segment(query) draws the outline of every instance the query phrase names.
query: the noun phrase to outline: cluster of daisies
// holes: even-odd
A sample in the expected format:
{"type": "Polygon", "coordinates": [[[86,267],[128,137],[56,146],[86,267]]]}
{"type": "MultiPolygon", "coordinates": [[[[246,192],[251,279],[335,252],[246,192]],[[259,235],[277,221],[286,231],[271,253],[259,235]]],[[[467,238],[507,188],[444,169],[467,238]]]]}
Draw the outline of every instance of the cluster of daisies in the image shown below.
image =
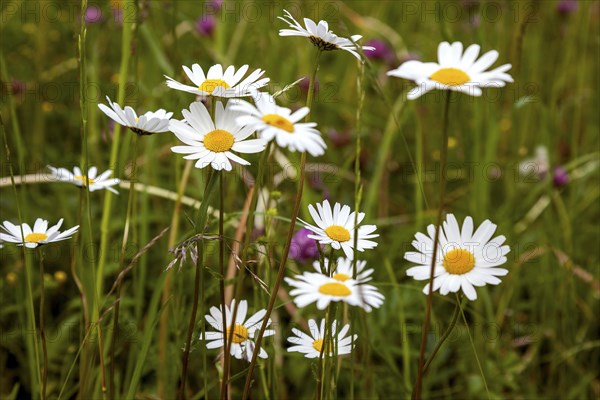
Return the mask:
{"type": "MultiPolygon", "coordinates": [[[[173,153],[183,154],[186,160],[195,160],[195,167],[231,171],[234,164],[250,165],[243,155],[263,152],[270,141],[292,152],[306,152],[315,157],[323,155],[328,148],[314,122],[300,122],[311,112],[307,106],[294,110],[278,105],[273,95],[261,91],[270,81],[259,68],[249,73],[248,64],[239,68],[214,65],[205,72],[199,64],[182,67],[191,84],[184,84],[168,76],[166,84],[170,88],[196,95],[197,99],[182,111],[183,120],[172,119],[173,113],[163,109],[139,115],[129,106],[123,107],[107,98],[109,105],[99,104],[99,108],[112,120],[141,136],[171,131],[183,144],[171,147],[173,153]],[[212,98],[211,110],[200,100],[212,98]],[[252,103],[240,98],[252,98],[252,103]]],[[[314,263],[314,269],[285,280],[292,289],[290,293],[296,306],[303,308],[315,303],[318,310],[324,310],[334,301],[361,308],[368,312],[383,305],[384,297],[375,286],[369,284],[374,269],[366,269],[366,261],[354,259],[356,254],[376,247],[376,225],[362,225],[365,215],[339,203],[332,205],[326,200],[308,208],[315,225],[301,221],[311,233],[308,237],[319,243],[320,249],[331,248],[331,252],[342,250],[344,257],[323,257],[314,263]]],[[[438,237],[439,257],[432,258],[436,229],[434,225],[427,226],[427,234],[417,233],[412,244],[416,251],[406,252],[405,258],[416,265],[406,272],[417,280],[429,280],[433,263],[433,290],[445,294],[461,290],[471,301],[477,297],[474,287],[497,283],[509,271],[498,267],[506,262],[506,255],[510,250],[503,235],[492,238],[497,226],[486,220],[475,231],[471,217],[465,218],[461,228],[453,214],[448,214],[438,237]]],[[[463,50],[461,42],[442,42],[438,48],[438,62],[407,61],[387,75],[413,80],[417,86],[408,92],[407,99],[414,99],[434,89],[456,91],[479,97],[484,87],[501,87],[513,80],[506,72],[511,68],[510,64],[487,70],[498,59],[498,51],[492,50],[479,57],[480,47],[474,44],[463,50]]],[[[251,360],[255,350],[255,337],[266,315],[264,308],[246,319],[248,312],[248,301],[232,301],[230,306],[212,307],[204,319],[216,330],[206,332],[201,338],[209,349],[224,347],[225,335],[232,338],[231,355],[239,359],[251,360]]],[[[358,335],[350,334],[350,325],[344,325],[338,332],[336,320],[327,327],[325,320],[308,319],[309,335],[295,328],[288,340],[292,345],[287,350],[301,352],[308,358],[349,354],[358,335]],[[329,337],[334,343],[324,344],[329,337]]],[[[357,45],[362,36],[339,37],[330,30],[327,21],[315,22],[305,17],[303,26],[285,10],[285,16],[279,18],[290,27],[279,31],[280,36],[299,36],[308,38],[321,51],[345,50],[361,61],[363,51],[372,51],[373,47],[357,45]]],[[[32,247],[69,238],[78,227],[59,232],[62,221],[49,229],[47,220],[38,219],[32,228],[25,223],[20,226],[4,221],[0,240],[32,247]]],[[[113,187],[119,183],[110,170],[99,174],[97,168],[92,167],[85,173],[76,166],[72,172],[64,168],[49,167],[54,180],[71,183],[91,191],[105,189],[117,193],[113,187]]],[[[258,357],[266,358],[268,353],[262,348],[258,350],[258,357]]],[[[276,331],[267,328],[263,336],[272,336],[276,331]]],[[[430,288],[428,283],[423,292],[428,293],[430,288]]]]}

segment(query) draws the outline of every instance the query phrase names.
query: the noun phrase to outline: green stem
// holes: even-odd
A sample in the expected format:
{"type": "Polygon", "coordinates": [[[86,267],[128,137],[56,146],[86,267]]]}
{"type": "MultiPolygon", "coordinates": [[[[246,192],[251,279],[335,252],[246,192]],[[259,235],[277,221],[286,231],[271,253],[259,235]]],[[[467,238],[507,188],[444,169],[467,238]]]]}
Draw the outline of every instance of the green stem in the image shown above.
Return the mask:
{"type": "Polygon", "coordinates": [[[444,110],[444,117],[442,137],[442,148],[440,160],[440,173],[439,202],[434,241],[432,259],[430,268],[429,283],[429,287],[427,296],[426,311],[425,319],[423,324],[419,355],[419,360],[416,383],[413,397],[417,400],[421,399],[423,377],[424,373],[425,351],[426,347],[430,322],[433,294],[433,289],[434,273],[439,241],[439,237],[441,226],[444,206],[446,186],[446,172],[445,170],[447,161],[448,141],[449,109],[451,98],[451,91],[447,91],[444,110]]]}
{"type": "Polygon", "coordinates": [[[461,307],[460,311],[463,320],[467,331],[470,343],[473,349],[477,365],[481,375],[484,385],[488,398],[489,399],[491,399],[490,393],[482,366],[478,356],[470,330],[464,313],[464,311],[461,307]]]}
{"type": "MultiPolygon", "coordinates": [[[[33,376],[33,370],[35,370],[37,377],[37,385],[39,388],[41,397],[41,377],[39,351],[37,337],[37,330],[35,316],[35,308],[31,283],[32,275],[30,258],[26,253],[26,247],[22,246],[22,255],[24,262],[25,268],[27,295],[27,312],[30,326],[28,328],[29,331],[33,331],[33,350],[35,361],[35,367],[31,366],[30,371],[32,376],[30,380],[34,381],[33,376]]],[[[22,239],[25,237],[22,226],[23,222],[23,217],[20,205],[21,204],[16,187],[14,172],[11,159],[10,149],[3,120],[0,113],[0,126],[4,141],[6,157],[6,161],[8,165],[12,186],[16,202],[16,207],[22,239]]],[[[30,345],[28,340],[26,343],[30,355],[30,345]]],[[[34,389],[31,393],[35,393],[34,389]]]]}
{"type": "MultiPolygon", "coordinates": [[[[225,277],[224,260],[224,253],[225,243],[223,219],[224,199],[224,174],[219,171],[219,185],[220,187],[219,200],[219,260],[220,272],[219,285],[221,300],[221,304],[223,305],[222,322],[224,343],[223,348],[225,349],[229,348],[228,343],[230,340],[227,333],[227,324],[226,313],[224,312],[225,302],[225,286],[224,281],[225,277]]],[[[223,376],[221,386],[221,400],[228,400],[228,389],[229,363],[230,356],[229,352],[223,352],[223,376]]],[[[235,325],[235,319],[232,320],[232,325],[235,325]]],[[[231,335],[233,335],[234,330],[232,326],[231,335]]]]}
{"type": "MultiPolygon", "coordinates": [[[[126,269],[125,260],[129,229],[131,222],[133,205],[135,201],[134,191],[134,186],[137,176],[137,162],[139,146],[139,137],[135,134],[132,139],[134,142],[134,149],[132,163],[132,169],[130,181],[130,188],[128,196],[128,202],[121,251],[119,259],[120,267],[119,273],[126,269]]],[[[118,280],[116,291],[116,295],[114,311],[112,337],[110,349],[110,358],[111,364],[109,382],[109,398],[117,398],[115,382],[115,371],[116,361],[115,357],[119,334],[119,320],[122,280],[118,280]]]]}
{"type": "MultiPolygon", "coordinates": [[[[117,103],[122,105],[125,99],[125,93],[127,81],[129,61],[131,54],[131,50],[132,34],[135,23],[133,21],[135,16],[130,15],[123,19],[123,24],[121,46],[121,60],[119,72],[119,86],[117,98],[117,103]]],[[[103,289],[103,281],[104,269],[108,253],[109,241],[108,243],[109,226],[111,219],[111,212],[113,196],[109,193],[105,193],[101,225],[100,253],[98,265],[96,282],[97,288],[97,293],[102,293],[103,289]]],[[[109,164],[115,171],[120,147],[121,125],[115,124],[109,164]]],[[[134,0],[125,0],[123,3],[124,10],[135,10],[134,0]]]]}
{"type": "Polygon", "coordinates": [[[442,346],[453,330],[455,326],[459,316],[461,312],[462,307],[461,296],[459,295],[456,300],[456,306],[452,318],[448,327],[436,345],[428,359],[423,369],[423,375],[425,375],[431,363],[442,346]]]}
{"type": "MultiPolygon", "coordinates": [[[[246,378],[242,400],[248,399],[253,374],[264,333],[275,303],[281,282],[282,281],[289,252],[301,203],[305,177],[306,152],[301,154],[300,171],[297,193],[294,208],[292,214],[285,247],[282,256],[276,280],[270,296],[269,303],[258,334],[255,345],[256,350],[253,353],[246,378]]],[[[309,89],[307,97],[307,107],[310,109],[312,105],[314,84],[319,67],[319,61],[322,50],[318,50],[316,56],[314,68],[309,83],[309,89]]],[[[307,122],[309,117],[310,113],[306,117],[307,122]]],[[[246,232],[247,236],[251,233],[246,232]]]]}
{"type": "MultiPolygon", "coordinates": [[[[196,242],[197,254],[197,258],[194,285],[194,294],[191,314],[189,323],[184,352],[182,359],[182,370],[181,383],[178,392],[178,399],[182,400],[185,396],[185,388],[186,384],[190,350],[192,337],[196,321],[200,288],[201,269],[203,268],[203,239],[201,238],[196,242]]],[[[216,180],[212,170],[210,170],[204,193],[204,195],[199,212],[195,231],[196,235],[204,233],[204,229],[208,218],[208,205],[214,189],[216,180]]]]}
{"type": "Polygon", "coordinates": [[[47,399],[47,388],[48,366],[48,356],[45,329],[45,297],[44,276],[44,272],[43,251],[38,247],[39,268],[40,276],[40,290],[39,313],[39,328],[41,343],[43,359],[42,382],[42,400],[47,399]]]}

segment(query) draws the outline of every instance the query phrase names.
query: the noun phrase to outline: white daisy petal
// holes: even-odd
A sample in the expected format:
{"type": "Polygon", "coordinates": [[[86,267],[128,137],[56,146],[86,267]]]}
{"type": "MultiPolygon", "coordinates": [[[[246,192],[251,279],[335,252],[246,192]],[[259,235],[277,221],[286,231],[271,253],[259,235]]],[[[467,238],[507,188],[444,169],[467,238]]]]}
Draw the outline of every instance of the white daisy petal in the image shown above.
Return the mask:
{"type": "MultiPolygon", "coordinates": [[[[497,267],[507,262],[506,255],[510,250],[509,246],[503,244],[506,239],[503,235],[492,238],[497,226],[486,219],[473,233],[473,221],[471,217],[466,217],[460,230],[459,224],[454,215],[448,214],[443,224],[438,246],[442,250],[436,259],[436,266],[434,272],[433,291],[439,290],[442,295],[461,290],[469,300],[475,300],[477,297],[474,286],[497,285],[502,281],[497,277],[507,275],[508,270],[497,267]]],[[[418,232],[412,244],[418,251],[409,251],[405,253],[404,258],[418,265],[408,269],[406,273],[417,280],[429,280],[430,266],[425,261],[430,261],[433,242],[431,240],[435,235],[435,226],[429,225],[427,229],[429,237],[418,232]]],[[[422,291],[427,295],[429,288],[429,282],[422,291]]]]}
{"type": "Polygon", "coordinates": [[[404,63],[397,68],[388,72],[388,76],[393,76],[414,81],[417,86],[408,92],[407,99],[413,100],[434,89],[458,91],[471,96],[482,96],[481,88],[490,86],[499,87],[505,86],[506,82],[513,82],[512,77],[506,73],[510,68],[510,64],[506,64],[491,71],[486,71],[498,58],[498,52],[493,50],[486,53],[476,60],[481,47],[477,45],[471,45],[463,52],[463,46],[461,42],[455,42],[451,44],[447,42],[441,42],[438,47],[438,63],[424,63],[419,61],[411,60],[404,63]]]}

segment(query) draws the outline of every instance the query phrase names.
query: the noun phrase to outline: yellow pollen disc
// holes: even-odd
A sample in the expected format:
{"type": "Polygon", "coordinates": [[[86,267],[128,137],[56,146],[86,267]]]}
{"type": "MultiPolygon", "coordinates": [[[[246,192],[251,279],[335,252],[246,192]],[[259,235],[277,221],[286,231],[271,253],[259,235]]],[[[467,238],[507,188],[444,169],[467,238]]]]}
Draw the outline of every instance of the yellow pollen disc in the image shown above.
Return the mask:
{"type": "MultiPolygon", "coordinates": [[[[238,344],[243,342],[247,340],[249,337],[248,329],[243,325],[237,324],[235,324],[232,338],[232,342],[238,344]]],[[[231,333],[231,327],[227,327],[226,331],[227,339],[231,333]]]]}
{"type": "Polygon", "coordinates": [[[460,249],[454,249],[445,254],[443,261],[443,265],[447,272],[451,274],[461,275],[466,273],[470,271],[474,268],[475,264],[475,260],[474,255],[470,252],[466,250],[460,249]]]}
{"type": "MultiPolygon", "coordinates": [[[[321,351],[323,347],[323,339],[317,339],[315,340],[314,340],[312,345],[315,350],[319,352],[321,352],[321,351]]],[[[331,341],[328,341],[328,353],[331,353],[333,350],[331,341]]]]}
{"type": "Polygon", "coordinates": [[[232,134],[227,131],[223,130],[217,129],[206,134],[203,140],[204,146],[209,150],[215,152],[224,152],[230,150],[234,143],[234,138],[232,134]]]}
{"type": "Polygon", "coordinates": [[[333,275],[333,279],[344,282],[345,281],[350,279],[350,276],[347,275],[342,273],[336,273],[333,275]]]}
{"type": "Polygon", "coordinates": [[[294,133],[294,125],[287,119],[279,115],[275,114],[267,114],[262,117],[262,120],[266,123],[270,125],[283,130],[289,133],[294,133]]]}
{"type": "Polygon", "coordinates": [[[74,179],[83,182],[84,185],[93,184],[95,182],[93,178],[88,178],[84,176],[75,176],[74,179]]]}
{"type": "Polygon", "coordinates": [[[41,233],[30,233],[25,237],[25,241],[31,243],[37,243],[41,241],[45,240],[49,237],[45,234],[41,233]]]}
{"type": "Polygon", "coordinates": [[[430,79],[449,86],[459,86],[464,84],[468,82],[470,78],[465,72],[459,69],[455,68],[442,68],[430,76],[430,79]]]}
{"type": "Polygon", "coordinates": [[[319,288],[319,293],[327,295],[343,297],[349,296],[352,292],[346,285],[339,283],[331,282],[323,284],[319,288]]]}
{"type": "Polygon", "coordinates": [[[335,241],[341,242],[345,242],[349,240],[350,240],[350,232],[345,228],[341,226],[337,225],[332,225],[325,229],[325,233],[326,233],[328,237],[335,241]]]}
{"type": "Polygon", "coordinates": [[[222,87],[226,89],[230,88],[229,84],[228,84],[224,81],[220,79],[207,79],[199,86],[199,90],[212,94],[213,91],[218,87],[222,87]]]}

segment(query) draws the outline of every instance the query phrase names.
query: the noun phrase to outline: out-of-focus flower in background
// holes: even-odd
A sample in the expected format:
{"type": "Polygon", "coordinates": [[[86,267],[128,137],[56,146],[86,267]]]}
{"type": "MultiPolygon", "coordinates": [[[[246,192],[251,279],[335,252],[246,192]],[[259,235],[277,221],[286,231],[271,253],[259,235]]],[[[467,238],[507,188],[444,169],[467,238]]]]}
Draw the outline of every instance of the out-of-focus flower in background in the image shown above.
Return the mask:
{"type": "Polygon", "coordinates": [[[216,18],[212,15],[203,15],[197,19],[195,26],[197,31],[201,36],[212,37],[217,24],[216,18]]]}
{"type": "Polygon", "coordinates": [[[319,254],[317,244],[315,240],[307,237],[313,232],[305,228],[302,228],[294,234],[291,243],[289,253],[289,258],[293,259],[300,262],[313,260],[317,258],[319,254]]]}

